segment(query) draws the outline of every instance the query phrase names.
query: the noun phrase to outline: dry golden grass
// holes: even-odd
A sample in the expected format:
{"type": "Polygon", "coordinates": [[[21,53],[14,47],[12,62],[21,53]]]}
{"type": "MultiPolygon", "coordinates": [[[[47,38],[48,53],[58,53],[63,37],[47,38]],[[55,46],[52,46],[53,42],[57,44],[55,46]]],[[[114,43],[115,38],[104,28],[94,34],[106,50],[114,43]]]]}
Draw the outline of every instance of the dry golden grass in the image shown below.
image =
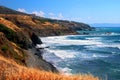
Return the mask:
{"type": "Polygon", "coordinates": [[[0,56],[0,80],[100,80],[96,77],[91,76],[93,75],[83,75],[69,76],[64,75],[60,74],[54,74],[56,73],[42,71],[35,69],[29,68],[22,66],[21,66],[17,64],[13,61],[12,60],[8,60],[5,58],[0,56]]]}
{"type": "Polygon", "coordinates": [[[0,18],[0,24],[2,24],[7,25],[5,26],[11,29],[16,32],[16,31],[20,30],[18,31],[22,30],[13,23],[12,22],[1,17],[0,18]]]}

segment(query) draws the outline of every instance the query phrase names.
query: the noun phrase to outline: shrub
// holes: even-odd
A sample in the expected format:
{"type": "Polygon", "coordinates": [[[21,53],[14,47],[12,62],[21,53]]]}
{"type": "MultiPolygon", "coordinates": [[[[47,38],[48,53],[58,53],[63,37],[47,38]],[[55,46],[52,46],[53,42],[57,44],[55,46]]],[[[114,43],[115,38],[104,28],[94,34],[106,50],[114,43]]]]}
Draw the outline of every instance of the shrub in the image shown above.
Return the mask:
{"type": "Polygon", "coordinates": [[[22,48],[28,49],[26,48],[28,47],[30,43],[28,38],[26,37],[28,36],[25,36],[24,32],[19,31],[15,32],[11,29],[2,24],[0,24],[0,32],[3,32],[9,41],[11,41],[17,44],[18,45],[22,48]]]}
{"type": "Polygon", "coordinates": [[[0,49],[4,52],[6,52],[8,49],[8,47],[6,46],[4,46],[0,49]]]}
{"type": "Polygon", "coordinates": [[[11,41],[16,42],[16,37],[17,37],[16,33],[12,30],[8,28],[2,24],[0,24],[0,32],[3,32],[7,38],[7,39],[11,41]]]}

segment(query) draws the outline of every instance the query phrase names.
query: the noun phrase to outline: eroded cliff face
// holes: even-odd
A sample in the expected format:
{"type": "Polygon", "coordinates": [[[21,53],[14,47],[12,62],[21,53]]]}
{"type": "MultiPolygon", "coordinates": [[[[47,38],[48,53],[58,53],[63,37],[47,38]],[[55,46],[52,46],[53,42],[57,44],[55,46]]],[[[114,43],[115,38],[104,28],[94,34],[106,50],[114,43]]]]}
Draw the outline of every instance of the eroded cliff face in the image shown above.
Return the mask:
{"type": "MultiPolygon", "coordinates": [[[[11,15],[0,14],[0,31],[4,32],[6,36],[7,35],[6,37],[8,37],[9,40],[14,42],[16,43],[21,47],[26,49],[32,47],[32,45],[38,44],[42,43],[40,39],[38,37],[37,40],[35,44],[35,42],[36,38],[34,41],[33,37],[37,37],[39,36],[40,33],[39,32],[43,30],[41,28],[43,27],[38,26],[38,24],[31,20],[33,19],[29,16],[23,15],[13,15],[9,14],[11,15]],[[9,38],[11,36],[7,34],[9,34],[11,33],[12,31],[12,33],[11,37],[13,38],[9,38]],[[7,29],[7,33],[6,31],[7,29]]],[[[47,34],[49,34],[48,32],[47,34]]]]}
{"type": "MultiPolygon", "coordinates": [[[[56,68],[54,66],[42,59],[42,57],[39,58],[38,56],[35,57],[36,50],[34,47],[37,44],[42,44],[42,42],[39,38],[37,34],[36,36],[36,33],[30,30],[28,31],[23,27],[17,27],[19,26],[10,21],[5,19],[6,18],[0,18],[0,56],[4,56],[4,57],[12,59],[19,64],[26,65],[24,66],[31,67],[31,64],[33,69],[34,68],[41,69],[43,70],[55,72],[58,72],[56,68]],[[33,59],[34,60],[35,59],[34,63],[36,64],[32,64],[33,59]],[[30,47],[32,51],[30,52],[30,47]],[[35,49],[33,51],[32,47],[33,48],[35,49]],[[36,58],[32,59],[34,57],[36,58]],[[31,54],[32,56],[29,55],[31,54]],[[27,50],[28,48],[29,50],[27,50]],[[29,62],[29,66],[28,64],[29,62]]],[[[39,53],[40,55],[40,52],[39,53]]]]}

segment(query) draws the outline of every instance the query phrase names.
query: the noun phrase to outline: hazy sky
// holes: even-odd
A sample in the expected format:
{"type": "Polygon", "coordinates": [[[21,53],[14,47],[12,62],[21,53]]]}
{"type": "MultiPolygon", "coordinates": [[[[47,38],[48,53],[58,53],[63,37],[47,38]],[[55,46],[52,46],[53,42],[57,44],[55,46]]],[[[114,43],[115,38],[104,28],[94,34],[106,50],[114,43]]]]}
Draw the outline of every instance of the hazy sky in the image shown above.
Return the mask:
{"type": "Polygon", "coordinates": [[[57,19],[73,20],[76,21],[90,23],[120,23],[120,0],[0,0],[0,4],[7,7],[17,10],[21,11],[22,12],[33,13],[39,16],[52,18],[57,19]]]}

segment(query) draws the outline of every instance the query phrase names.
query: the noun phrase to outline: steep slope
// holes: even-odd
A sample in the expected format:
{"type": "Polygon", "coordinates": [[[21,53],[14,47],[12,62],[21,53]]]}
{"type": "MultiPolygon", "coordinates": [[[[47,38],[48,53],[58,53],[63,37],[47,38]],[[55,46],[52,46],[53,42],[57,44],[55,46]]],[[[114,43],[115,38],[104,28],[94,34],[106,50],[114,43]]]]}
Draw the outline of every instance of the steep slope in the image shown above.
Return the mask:
{"type": "Polygon", "coordinates": [[[58,72],[56,68],[54,66],[42,59],[42,57],[38,57],[38,56],[33,54],[35,54],[35,49],[33,50],[34,49],[28,50],[24,50],[26,49],[21,48],[17,45],[14,43],[10,41],[5,37],[4,33],[0,32],[0,56],[3,56],[7,58],[7,59],[11,59],[17,63],[18,64],[26,66],[33,68],[35,68],[47,71],[58,72]]]}
{"type": "Polygon", "coordinates": [[[25,59],[26,55],[23,49],[22,49],[12,42],[9,41],[1,31],[0,34],[0,52],[1,54],[0,55],[5,57],[8,58],[15,60],[18,64],[20,64],[25,65],[25,59]]]}
{"type": "Polygon", "coordinates": [[[21,48],[25,48],[26,49],[32,45],[32,42],[28,33],[27,33],[23,30],[18,28],[17,30],[16,27],[18,26],[14,27],[14,24],[11,23],[10,25],[8,20],[7,22],[5,19],[6,23],[4,23],[4,19],[2,22],[0,19],[0,31],[4,33],[8,40],[9,40],[15,43],[21,47],[21,48]]]}
{"type": "Polygon", "coordinates": [[[12,60],[11,59],[7,59],[3,57],[0,56],[0,80],[99,80],[98,78],[91,75],[83,75],[71,76],[67,76],[60,74],[54,74],[56,73],[42,71],[35,69],[24,67],[17,64],[12,60]]]}

